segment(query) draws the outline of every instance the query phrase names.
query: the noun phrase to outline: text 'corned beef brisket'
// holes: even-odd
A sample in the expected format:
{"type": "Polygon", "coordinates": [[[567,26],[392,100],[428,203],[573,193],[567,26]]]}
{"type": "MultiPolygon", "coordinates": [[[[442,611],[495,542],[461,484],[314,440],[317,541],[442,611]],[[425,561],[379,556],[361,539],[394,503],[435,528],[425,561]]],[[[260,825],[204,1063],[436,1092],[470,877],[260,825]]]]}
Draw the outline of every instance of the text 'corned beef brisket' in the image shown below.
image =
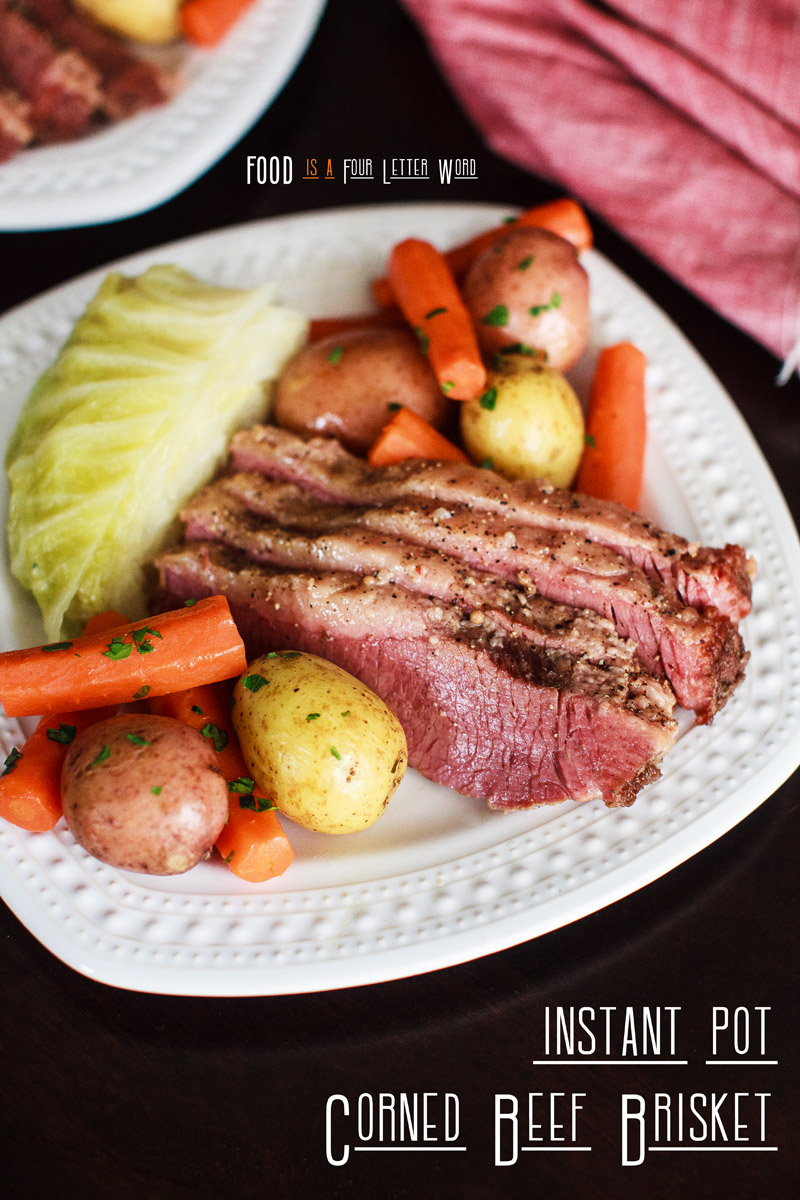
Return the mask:
{"type": "Polygon", "coordinates": [[[746,656],[736,623],[749,610],[752,564],[739,546],[715,549],[693,545],[619,506],[530,483],[509,483],[492,472],[462,464],[412,462],[375,470],[330,439],[309,439],[264,425],[233,437],[231,470],[196,496],[183,510],[186,542],[158,559],[163,605],[211,592],[225,592],[250,654],[292,647],[318,653],[357,675],[387,701],[405,726],[411,764],[429,777],[502,808],[602,797],[609,805],[631,803],[639,788],[658,775],[658,762],[676,737],[674,698],[708,722],[743,677],[746,656]]]}

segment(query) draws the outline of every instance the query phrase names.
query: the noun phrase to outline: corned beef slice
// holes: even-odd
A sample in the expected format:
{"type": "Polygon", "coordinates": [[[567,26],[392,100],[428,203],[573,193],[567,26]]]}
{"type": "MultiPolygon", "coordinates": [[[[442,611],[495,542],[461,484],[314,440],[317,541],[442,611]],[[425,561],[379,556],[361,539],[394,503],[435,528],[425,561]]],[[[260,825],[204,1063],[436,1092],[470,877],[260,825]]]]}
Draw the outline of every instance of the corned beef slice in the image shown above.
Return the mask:
{"type": "Polygon", "coordinates": [[[752,576],[756,568],[739,545],[719,549],[700,546],[661,529],[623,506],[529,482],[510,483],[491,472],[467,464],[407,462],[375,470],[330,438],[305,439],[274,426],[259,426],[236,433],[231,444],[233,467],[292,482],[328,502],[356,506],[379,507],[409,498],[465,506],[504,517],[516,527],[530,525],[598,543],[624,556],[653,579],[673,587],[684,604],[702,608],[712,606],[735,622],[749,613],[752,576]]]}
{"type": "Polygon", "coordinates": [[[103,30],[93,22],[71,8],[67,0],[27,0],[27,6],[46,27],[57,42],[81,53],[99,72],[104,92],[103,106],[110,117],[117,120],[130,116],[142,109],[163,103],[172,92],[172,81],[156,64],[133,56],[123,40],[103,30]]]}
{"type": "MultiPolygon", "coordinates": [[[[273,526],[301,531],[317,541],[335,535],[343,547],[349,545],[348,569],[368,571],[374,568],[355,565],[353,559],[362,557],[359,541],[369,531],[383,547],[399,543],[395,557],[415,546],[442,553],[478,571],[487,572],[524,585],[555,602],[598,613],[613,621],[620,635],[633,640],[644,665],[655,674],[666,674],[681,705],[696,712],[698,721],[709,722],[742,677],[746,655],[736,627],[713,608],[704,613],[682,603],[673,587],[648,577],[637,565],[610,549],[571,532],[519,524],[508,517],[449,502],[447,507],[435,500],[388,504],[378,509],[318,503],[294,485],[260,477],[254,472],[239,472],[223,479],[215,488],[202,519],[195,520],[193,505],[188,506],[189,536],[216,537],[248,550],[259,544],[258,536],[242,540],[242,521],[229,521],[223,531],[219,517],[234,501],[273,526]]],[[[258,557],[266,557],[263,548],[271,533],[265,528],[258,557]]],[[[334,570],[340,563],[329,558],[326,564],[334,570]]],[[[273,544],[280,532],[271,530],[273,544]]],[[[424,475],[427,464],[417,464],[424,475]]]]}
{"type": "Polygon", "coordinates": [[[444,610],[434,601],[394,584],[371,583],[353,572],[276,573],[219,544],[196,542],[161,555],[157,563],[165,607],[193,597],[224,591],[251,655],[290,647],[320,654],[359,677],[390,704],[406,730],[411,764],[430,778],[500,808],[521,808],[568,799],[585,800],[601,796],[608,805],[628,805],[641,787],[659,775],[658,763],[677,735],[670,692],[638,669],[607,668],[475,625],[455,609],[444,610]]]}

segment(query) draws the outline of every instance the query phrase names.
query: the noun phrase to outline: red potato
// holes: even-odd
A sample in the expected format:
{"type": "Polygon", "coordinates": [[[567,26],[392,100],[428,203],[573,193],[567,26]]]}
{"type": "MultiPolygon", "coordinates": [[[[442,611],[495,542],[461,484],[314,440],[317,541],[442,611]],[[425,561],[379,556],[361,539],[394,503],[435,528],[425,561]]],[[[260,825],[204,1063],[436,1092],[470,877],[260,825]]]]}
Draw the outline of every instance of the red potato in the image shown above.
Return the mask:
{"type": "Polygon", "coordinates": [[[495,355],[510,346],[521,345],[529,350],[539,351],[548,367],[561,371],[566,370],[577,361],[588,343],[590,324],[588,275],[579,262],[575,248],[564,239],[546,230],[534,228],[511,229],[502,240],[476,258],[462,282],[462,294],[478,331],[479,344],[486,355],[495,355]]]}
{"type": "Polygon", "coordinates": [[[445,427],[454,403],[445,397],[413,334],[405,329],[369,329],[343,332],[325,338],[303,349],[289,361],[278,380],[272,417],[278,425],[297,433],[334,436],[353,453],[365,454],[391,416],[394,405],[403,405],[416,413],[437,429],[445,427]]]}
{"type": "Polygon", "coordinates": [[[78,843],[93,856],[120,869],[155,875],[182,874],[208,855],[226,821],[229,801],[227,784],[218,767],[213,739],[172,718],[157,715],[129,713],[104,720],[81,732],[72,743],[62,771],[62,797],[67,825],[78,843]]]}

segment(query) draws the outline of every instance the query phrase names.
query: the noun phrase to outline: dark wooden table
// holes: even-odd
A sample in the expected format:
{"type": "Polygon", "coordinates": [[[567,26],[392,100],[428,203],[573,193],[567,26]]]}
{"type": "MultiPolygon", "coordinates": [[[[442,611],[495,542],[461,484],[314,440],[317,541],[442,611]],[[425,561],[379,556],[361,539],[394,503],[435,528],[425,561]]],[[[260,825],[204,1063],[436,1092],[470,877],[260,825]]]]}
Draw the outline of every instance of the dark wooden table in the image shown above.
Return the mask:
{"type": "MultiPolygon", "coordinates": [[[[124,1200],[221,1197],[518,1197],[556,1193],[579,1197],[797,1197],[798,1057],[798,774],[747,819],[688,863],[621,902],[536,941],[432,975],[333,993],[231,1000],[143,995],[113,989],[78,976],[43,949],[5,908],[0,909],[0,1018],[2,1097],[0,1189],[10,1197],[58,1196],[124,1200]],[[652,1153],[640,1167],[622,1165],[622,1094],[729,1094],[766,1092],[766,1139],[778,1152],[652,1153]],[[683,1068],[591,1065],[537,1071],[530,1062],[542,1052],[545,1008],[557,1006],[680,1007],[683,1068]],[[453,1092],[460,1098],[462,1153],[353,1154],[342,1167],[326,1161],[325,1114],[328,1096],[453,1092]],[[515,1165],[495,1165],[494,1096],[538,1092],[583,1093],[579,1135],[593,1152],[521,1154],[515,1165]],[[766,1009],[767,1055],[779,1064],[717,1071],[707,1068],[713,1007],[766,1009]]],[[[338,205],[455,198],[433,181],[390,190],[381,184],[294,181],[290,187],[246,185],[245,165],[248,154],[331,157],[468,156],[477,158],[477,181],[460,183],[456,198],[524,205],[550,198],[557,190],[487,153],[439,78],[416,32],[392,0],[331,0],[316,38],[295,74],[269,111],[227,156],[179,197],[143,216],[97,228],[0,236],[0,310],[115,257],[193,233],[259,217],[338,205]]],[[[800,513],[800,386],[775,387],[778,363],[595,219],[597,245],[671,315],[719,376],[749,422],[797,518],[800,513]]]]}

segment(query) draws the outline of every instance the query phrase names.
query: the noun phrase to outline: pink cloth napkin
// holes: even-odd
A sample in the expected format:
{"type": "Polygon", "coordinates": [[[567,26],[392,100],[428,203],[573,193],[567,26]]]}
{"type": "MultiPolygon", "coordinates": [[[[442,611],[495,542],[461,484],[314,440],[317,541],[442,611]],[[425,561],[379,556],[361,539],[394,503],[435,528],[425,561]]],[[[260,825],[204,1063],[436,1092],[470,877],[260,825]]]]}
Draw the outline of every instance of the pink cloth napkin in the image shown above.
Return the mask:
{"type": "Polygon", "coordinates": [[[800,365],[800,4],[795,0],[617,0],[601,6],[582,0],[404,0],[460,101],[491,147],[499,154],[572,193],[709,304],[785,360],[784,376],[800,365]]]}

